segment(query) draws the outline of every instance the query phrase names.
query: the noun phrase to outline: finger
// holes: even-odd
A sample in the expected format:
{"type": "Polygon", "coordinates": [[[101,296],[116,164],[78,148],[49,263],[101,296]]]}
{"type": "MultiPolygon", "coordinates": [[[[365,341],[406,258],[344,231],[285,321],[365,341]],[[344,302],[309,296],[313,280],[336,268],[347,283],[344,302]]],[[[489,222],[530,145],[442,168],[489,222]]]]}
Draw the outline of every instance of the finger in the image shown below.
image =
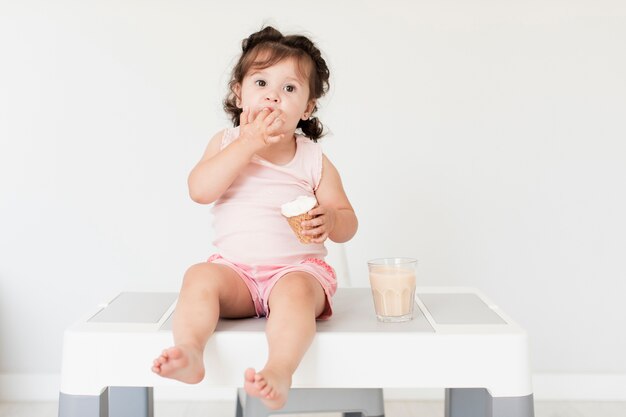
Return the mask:
{"type": "Polygon", "coordinates": [[[283,125],[284,122],[280,119],[276,119],[272,124],[265,128],[265,131],[266,135],[271,136],[278,136],[277,134],[281,129],[283,125]]]}
{"type": "Polygon", "coordinates": [[[268,120],[270,116],[268,116],[268,118],[262,123],[266,124],[266,132],[271,135],[281,129],[282,125],[283,125],[284,121],[283,119],[279,118],[274,119],[271,123],[267,124],[267,120],[268,120]]]}
{"type": "Polygon", "coordinates": [[[278,118],[282,115],[282,111],[278,109],[275,109],[265,117],[264,121],[267,127],[268,126],[269,126],[277,120],[281,120],[278,118]]]}
{"type": "Polygon", "coordinates": [[[249,115],[250,111],[249,107],[245,106],[243,109],[242,113],[240,115],[240,125],[245,125],[249,123],[249,115]]]}
{"type": "Polygon", "coordinates": [[[324,233],[326,231],[325,230],[324,226],[318,226],[320,227],[310,228],[309,228],[303,231],[304,234],[308,236],[314,236],[312,237],[318,236],[324,233]]]}
{"type": "Polygon", "coordinates": [[[309,220],[303,221],[301,224],[303,228],[307,229],[311,229],[315,227],[323,225],[325,222],[325,220],[324,216],[319,216],[309,220]]]}
{"type": "Polygon", "coordinates": [[[266,108],[261,109],[256,115],[254,118],[254,122],[256,123],[258,122],[259,123],[263,121],[271,112],[271,109],[266,107],[266,108]]]}
{"type": "Polygon", "coordinates": [[[256,114],[254,110],[254,109],[249,106],[246,106],[246,114],[247,120],[246,120],[248,124],[252,124],[254,121],[255,116],[256,118],[256,114]]]}
{"type": "MultiPolygon", "coordinates": [[[[265,133],[269,139],[269,137],[274,137],[276,142],[277,141],[278,141],[281,136],[284,136],[284,134],[278,134],[281,129],[280,129],[282,126],[282,122],[279,123],[275,122],[270,126],[265,129],[265,133]]],[[[267,143],[270,140],[266,140],[267,143]]]]}
{"type": "Polygon", "coordinates": [[[316,206],[307,213],[308,214],[311,216],[318,216],[326,214],[327,210],[322,206],[316,206]]]}
{"type": "Polygon", "coordinates": [[[328,233],[324,232],[321,236],[314,238],[311,239],[312,242],[317,243],[323,243],[327,238],[328,240],[328,233]]]}
{"type": "Polygon", "coordinates": [[[274,136],[269,136],[267,139],[266,143],[270,144],[271,143],[277,143],[281,141],[285,136],[284,134],[280,134],[282,135],[274,136]]]}

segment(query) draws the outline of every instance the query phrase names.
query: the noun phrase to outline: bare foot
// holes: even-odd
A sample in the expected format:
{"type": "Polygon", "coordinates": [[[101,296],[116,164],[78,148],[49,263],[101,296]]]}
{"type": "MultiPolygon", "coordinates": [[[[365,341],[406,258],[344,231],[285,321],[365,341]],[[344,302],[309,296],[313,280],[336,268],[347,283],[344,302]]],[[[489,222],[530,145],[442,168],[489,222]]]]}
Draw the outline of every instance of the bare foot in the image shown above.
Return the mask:
{"type": "Polygon", "coordinates": [[[179,345],[164,350],[158,358],[153,361],[152,371],[163,377],[175,379],[187,383],[195,384],[201,382],[205,373],[203,359],[203,352],[186,345],[179,345]]]}
{"type": "Polygon", "coordinates": [[[244,374],[244,388],[247,394],[261,399],[265,406],[273,410],[281,409],[287,401],[289,390],[291,386],[291,376],[274,371],[270,369],[264,369],[257,374],[253,368],[247,368],[244,374]]]}

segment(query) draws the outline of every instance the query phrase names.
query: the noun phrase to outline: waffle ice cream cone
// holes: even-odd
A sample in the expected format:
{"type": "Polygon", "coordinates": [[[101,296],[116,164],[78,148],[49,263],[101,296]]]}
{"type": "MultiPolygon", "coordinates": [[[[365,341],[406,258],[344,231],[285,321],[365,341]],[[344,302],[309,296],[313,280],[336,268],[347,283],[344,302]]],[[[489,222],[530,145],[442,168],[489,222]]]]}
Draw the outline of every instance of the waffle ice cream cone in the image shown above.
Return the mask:
{"type": "Polygon", "coordinates": [[[301,243],[307,244],[311,242],[311,237],[307,236],[302,233],[305,229],[301,226],[301,222],[303,221],[312,219],[313,217],[305,213],[297,216],[288,217],[287,219],[289,224],[301,243]]]}
{"type": "Polygon", "coordinates": [[[281,213],[286,217],[289,224],[301,243],[306,244],[311,242],[311,236],[307,236],[303,234],[304,229],[301,224],[302,221],[309,220],[314,217],[307,214],[309,210],[316,206],[317,202],[314,197],[305,196],[301,196],[296,199],[281,206],[281,213]]]}

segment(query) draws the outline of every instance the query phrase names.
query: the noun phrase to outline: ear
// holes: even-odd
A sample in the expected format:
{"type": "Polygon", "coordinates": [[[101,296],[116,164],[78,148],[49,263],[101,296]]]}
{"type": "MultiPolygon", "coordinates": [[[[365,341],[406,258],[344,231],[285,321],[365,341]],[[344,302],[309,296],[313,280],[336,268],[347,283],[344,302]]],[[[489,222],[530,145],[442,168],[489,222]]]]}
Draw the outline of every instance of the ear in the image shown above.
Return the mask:
{"type": "Polygon", "coordinates": [[[241,97],[241,85],[240,83],[236,83],[233,87],[233,91],[235,95],[236,99],[236,105],[238,108],[242,108],[241,97]]]}
{"type": "Polygon", "coordinates": [[[314,110],[316,105],[316,101],[315,99],[311,99],[308,103],[305,111],[301,119],[304,120],[308,120],[314,110]]]}

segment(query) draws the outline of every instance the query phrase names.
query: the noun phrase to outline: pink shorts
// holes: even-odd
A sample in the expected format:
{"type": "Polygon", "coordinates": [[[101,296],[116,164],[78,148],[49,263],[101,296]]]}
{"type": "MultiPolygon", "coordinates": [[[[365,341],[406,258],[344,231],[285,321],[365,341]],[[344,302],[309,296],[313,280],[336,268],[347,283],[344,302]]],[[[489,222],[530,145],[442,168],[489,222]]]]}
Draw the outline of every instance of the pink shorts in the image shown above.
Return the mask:
{"type": "Polygon", "coordinates": [[[318,319],[328,319],[332,314],[332,297],[336,291],[337,285],[336,277],[334,269],[322,260],[315,258],[310,258],[306,259],[299,264],[291,265],[274,265],[252,266],[230,262],[218,254],[214,254],[206,261],[209,262],[226,265],[235,271],[245,283],[249,290],[253,300],[257,317],[269,316],[268,299],[272,289],[281,277],[288,273],[295,272],[305,272],[313,276],[321,284],[326,296],[326,307],[318,319]]]}

